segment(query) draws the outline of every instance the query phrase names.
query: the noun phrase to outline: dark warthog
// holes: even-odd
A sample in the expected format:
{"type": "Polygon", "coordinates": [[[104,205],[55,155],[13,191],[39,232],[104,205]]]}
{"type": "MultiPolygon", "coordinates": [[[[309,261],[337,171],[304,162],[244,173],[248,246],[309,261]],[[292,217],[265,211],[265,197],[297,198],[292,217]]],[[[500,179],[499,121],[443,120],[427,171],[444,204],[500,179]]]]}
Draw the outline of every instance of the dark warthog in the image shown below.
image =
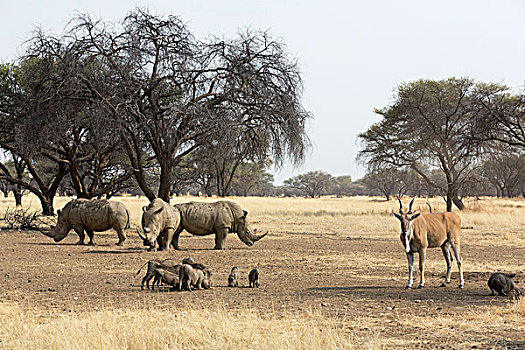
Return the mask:
{"type": "Polygon", "coordinates": [[[488,285],[491,291],[491,295],[495,295],[497,291],[498,295],[513,297],[513,294],[519,297],[524,295],[524,293],[521,289],[516,287],[513,278],[516,276],[513,274],[493,273],[490,277],[488,281],[488,285]]]}
{"type": "Polygon", "coordinates": [[[180,226],[180,215],[179,211],[159,198],[155,198],[148,206],[143,207],[142,221],[143,235],[138,231],[139,236],[143,239],[145,245],[150,246],[149,250],[156,250],[156,244],[158,241],[159,250],[169,250],[169,247],[175,232],[180,226]]]}
{"type": "MultiPolygon", "coordinates": [[[[146,274],[143,278],[141,284],[141,289],[143,289],[145,283],[148,290],[149,288],[149,282],[155,275],[154,271],[157,269],[163,269],[175,274],[180,275],[180,269],[182,265],[174,261],[170,258],[163,260],[150,260],[143,264],[136,273],[138,275],[147,263],[148,268],[146,274]]],[[[191,265],[194,269],[199,269],[206,273],[207,272],[211,275],[208,268],[204,265],[195,261],[192,257],[187,257],[182,260],[182,264],[187,264],[191,265]]],[[[156,282],[158,287],[161,282],[156,277],[152,285],[154,286],[156,282]]]]}
{"type": "Polygon", "coordinates": [[[257,235],[255,230],[252,231],[247,223],[246,219],[248,212],[244,210],[236,203],[229,201],[219,201],[213,203],[193,202],[178,204],[174,206],[179,210],[181,218],[181,224],[173,236],[172,245],[175,249],[180,249],[178,243],[180,233],[184,230],[194,235],[206,235],[215,234],[215,244],[214,249],[224,249],[224,241],[229,232],[237,233],[238,236],[246,245],[251,246],[257,241],[264,237],[267,233],[261,235],[257,235]]]}
{"type": "MultiPolygon", "coordinates": [[[[151,260],[143,264],[137,272],[138,275],[143,268],[147,263],[148,267],[146,274],[143,278],[141,284],[141,289],[143,289],[145,283],[148,290],[149,288],[149,281],[155,276],[154,271],[157,269],[163,269],[176,274],[179,275],[181,265],[175,262],[171,259],[167,259],[163,260],[151,260]]],[[[158,281],[154,280],[153,285],[158,281]]]]}
{"type": "Polygon", "coordinates": [[[78,244],[84,244],[85,237],[84,232],[85,230],[90,240],[88,244],[93,245],[95,244],[93,239],[94,233],[108,230],[112,228],[116,231],[119,239],[117,245],[122,245],[126,238],[125,231],[129,226],[129,213],[124,204],[116,201],[100,200],[74,199],[67,203],[58,213],[57,225],[49,231],[40,230],[43,234],[52,238],[57,242],[65,238],[72,228],[79,236],[78,244]]]}
{"type": "Polygon", "coordinates": [[[232,269],[230,274],[228,278],[228,286],[231,287],[238,287],[238,281],[240,278],[240,274],[239,270],[237,266],[234,266],[232,269]]]}
{"type": "Polygon", "coordinates": [[[168,285],[172,286],[172,290],[177,288],[179,285],[180,275],[161,268],[158,268],[152,271],[155,277],[155,281],[152,285],[152,290],[154,290],[155,283],[159,284],[161,282],[168,285]]]}
{"type": "Polygon", "coordinates": [[[255,287],[259,288],[259,273],[257,269],[255,268],[253,268],[249,273],[248,280],[249,278],[249,287],[251,288],[255,287]]]}
{"type": "Polygon", "coordinates": [[[191,291],[192,286],[197,289],[205,288],[206,289],[210,288],[211,284],[211,279],[210,281],[211,274],[208,270],[204,271],[200,269],[194,268],[188,264],[183,264],[181,270],[179,281],[179,290],[182,292],[183,288],[191,291]]]}

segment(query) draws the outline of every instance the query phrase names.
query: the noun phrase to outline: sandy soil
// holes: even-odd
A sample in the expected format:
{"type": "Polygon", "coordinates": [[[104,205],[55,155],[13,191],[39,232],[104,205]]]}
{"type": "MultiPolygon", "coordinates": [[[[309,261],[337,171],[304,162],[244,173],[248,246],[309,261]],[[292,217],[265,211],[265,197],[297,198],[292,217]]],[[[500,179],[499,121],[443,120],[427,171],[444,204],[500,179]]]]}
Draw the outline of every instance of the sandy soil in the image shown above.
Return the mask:
{"type": "Polygon", "coordinates": [[[513,348],[525,348],[524,325],[511,324],[507,327],[464,327],[459,331],[445,322],[430,324],[434,321],[453,318],[460,324],[466,314],[491,312],[490,306],[509,304],[507,298],[491,298],[486,283],[490,273],[485,271],[474,271],[468,267],[469,261],[476,260],[476,267],[497,259],[503,260],[510,266],[520,266],[525,259],[525,249],[516,247],[488,247],[462,244],[465,267],[465,290],[457,289],[457,266],[453,268],[452,283],[443,289],[439,287],[444,275],[445,265],[440,249],[431,250],[428,255],[427,286],[422,290],[405,290],[407,267],[401,243],[394,239],[369,239],[324,237],[320,235],[302,235],[268,236],[248,249],[234,234],[228,237],[226,251],[213,251],[213,237],[193,237],[185,233],[181,234],[181,245],[186,250],[166,252],[146,252],[135,234],[130,232],[125,247],[116,247],[117,236],[113,231],[96,235],[97,246],[76,246],[77,235],[73,234],[58,244],[41,234],[32,232],[2,231],[0,235],[0,272],[3,282],[0,286],[0,301],[16,301],[29,309],[36,308],[50,314],[85,311],[106,307],[171,308],[223,306],[228,309],[253,308],[270,312],[295,312],[318,310],[336,319],[352,334],[363,333],[390,339],[401,344],[412,344],[418,347],[448,347],[455,342],[458,346],[472,343],[513,348]],[[173,258],[181,260],[188,255],[211,267],[214,288],[189,292],[150,291],[140,289],[140,282],[146,270],[136,274],[140,265],[151,259],[173,258]],[[240,288],[227,288],[227,277],[233,265],[240,267],[242,279],[240,288]],[[260,289],[248,289],[247,274],[252,267],[260,269],[260,289]]]}

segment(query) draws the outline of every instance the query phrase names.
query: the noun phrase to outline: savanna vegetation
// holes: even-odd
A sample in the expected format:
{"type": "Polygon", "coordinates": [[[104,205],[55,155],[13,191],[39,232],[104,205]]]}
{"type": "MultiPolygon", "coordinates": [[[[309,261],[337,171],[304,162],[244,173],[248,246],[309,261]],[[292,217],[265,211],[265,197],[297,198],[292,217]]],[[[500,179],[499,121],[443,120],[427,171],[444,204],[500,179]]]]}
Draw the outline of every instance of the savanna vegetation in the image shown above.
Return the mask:
{"type": "MultiPolygon", "coordinates": [[[[32,347],[60,349],[127,348],[232,348],[242,345],[248,348],[340,348],[473,348],[517,348],[522,347],[525,321],[524,304],[504,297],[491,297],[486,283],[491,272],[517,273],[516,281],[523,283],[525,201],[519,198],[509,199],[482,198],[465,200],[466,209],[462,211],[462,252],[465,275],[465,290],[457,289],[457,268],[453,268],[452,283],[444,288],[439,288],[446,269],[440,249],[429,249],[426,272],[427,286],[422,290],[404,290],[407,277],[406,257],[399,236],[399,223],[390,213],[399,208],[396,201],[386,202],[382,197],[322,198],[311,199],[297,198],[230,197],[249,212],[250,221],[261,230],[270,230],[269,235],[248,249],[233,233],[227,239],[227,251],[212,251],[213,238],[182,235],[180,241],[182,252],[146,252],[133,230],[140,225],[141,206],[148,204],[147,197],[114,197],[125,204],[133,216],[125,247],[115,247],[116,235],[113,231],[96,233],[97,247],[74,246],[78,238],[73,233],[59,244],[34,231],[3,230],[0,234],[1,274],[5,281],[1,287],[0,338],[3,347],[17,349],[32,347]],[[181,258],[191,256],[212,268],[213,289],[190,292],[140,291],[142,274],[135,274],[141,264],[150,259],[181,258]],[[241,269],[240,288],[227,288],[227,277],[234,263],[241,269]],[[261,273],[259,290],[246,288],[248,271],[255,266],[261,273]]],[[[23,198],[27,209],[39,210],[39,201],[33,195],[23,198]]],[[[435,211],[444,210],[446,204],[440,197],[429,200],[435,211]]],[[[0,199],[0,210],[14,206],[14,198],[0,199]]],[[[426,199],[417,199],[413,207],[427,213],[426,199]]],[[[70,198],[58,197],[56,207],[61,208],[70,198]]],[[[192,197],[176,197],[172,204],[196,199],[192,197]]],[[[212,201],[218,198],[198,199],[212,201]]]]}
{"type": "Polygon", "coordinates": [[[92,349],[241,348],[315,349],[320,348],[525,348],[525,303],[489,295],[486,282],[492,271],[513,272],[523,281],[525,202],[525,93],[502,85],[455,77],[442,80],[419,80],[398,84],[391,103],[374,111],[381,119],[357,136],[362,147],[357,159],[368,171],[360,180],[347,175],[335,176],[319,169],[294,176],[275,187],[270,169],[287,163],[302,164],[311,147],[307,131],[311,113],[304,107],[301,67],[282,41],[261,30],[241,30],[235,37],[196,37],[182,18],[136,9],[116,24],[81,14],[74,16],[63,33],[55,34],[40,30],[33,32],[16,61],[0,64],[0,251],[2,283],[0,290],[0,348],[92,349]],[[140,228],[142,208],[156,197],[173,204],[196,199],[209,202],[226,197],[242,205],[254,227],[271,233],[249,249],[234,237],[228,238],[228,250],[210,251],[212,237],[181,236],[182,251],[147,252],[134,232],[140,228]],[[465,290],[438,287],[446,268],[440,249],[428,249],[426,290],[405,290],[406,258],[399,237],[399,223],[391,214],[405,196],[417,197],[414,207],[423,213],[460,209],[465,290]],[[97,233],[98,247],[76,246],[70,236],[58,245],[34,230],[57,221],[53,215],[72,198],[110,198],[125,203],[131,214],[126,247],[114,247],[114,232],[97,233]],[[185,293],[141,291],[136,269],[149,259],[182,258],[190,255],[213,270],[213,289],[185,293]],[[243,279],[240,288],[226,288],[226,278],[232,266],[239,265],[243,279]],[[261,289],[246,288],[246,273],[255,266],[261,272],[261,289]]]}

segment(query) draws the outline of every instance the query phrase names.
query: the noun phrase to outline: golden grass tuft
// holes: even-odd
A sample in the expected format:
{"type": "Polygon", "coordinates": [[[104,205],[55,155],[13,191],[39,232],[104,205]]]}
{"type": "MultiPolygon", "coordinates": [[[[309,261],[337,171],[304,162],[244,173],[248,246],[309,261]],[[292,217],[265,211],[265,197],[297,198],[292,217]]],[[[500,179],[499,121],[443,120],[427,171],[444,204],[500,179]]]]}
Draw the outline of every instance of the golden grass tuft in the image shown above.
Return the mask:
{"type": "Polygon", "coordinates": [[[512,303],[511,312],[515,314],[520,316],[525,317],[525,297],[522,297],[512,303]]]}
{"type": "Polygon", "coordinates": [[[372,339],[351,337],[332,320],[317,313],[275,315],[247,309],[234,312],[221,308],[211,309],[160,310],[134,309],[111,309],[81,313],[50,315],[34,314],[23,310],[16,304],[2,303],[0,309],[0,348],[17,349],[171,349],[352,349],[370,349],[381,348],[379,344],[372,339]]]}

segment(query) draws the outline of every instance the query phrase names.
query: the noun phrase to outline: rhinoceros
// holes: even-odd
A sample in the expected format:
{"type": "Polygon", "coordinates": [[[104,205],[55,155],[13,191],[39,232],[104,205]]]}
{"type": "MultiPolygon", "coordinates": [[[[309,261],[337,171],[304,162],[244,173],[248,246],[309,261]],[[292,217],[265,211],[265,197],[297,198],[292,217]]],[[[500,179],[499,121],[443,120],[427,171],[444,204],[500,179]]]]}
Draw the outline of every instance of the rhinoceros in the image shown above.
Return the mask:
{"type": "Polygon", "coordinates": [[[122,245],[126,238],[125,230],[129,228],[130,218],[129,212],[124,204],[116,201],[100,200],[73,199],[64,206],[62,210],[58,210],[58,218],[56,226],[49,231],[40,230],[43,234],[52,238],[56,243],[64,239],[72,228],[78,234],[79,240],[76,244],[84,245],[85,234],[85,230],[90,240],[88,245],[94,245],[94,232],[99,232],[108,230],[112,228],[116,231],[119,239],[117,245],[122,245]]]}
{"type": "Polygon", "coordinates": [[[246,245],[251,246],[257,241],[264,237],[267,233],[260,235],[256,235],[256,229],[252,231],[247,223],[246,219],[248,212],[244,210],[236,203],[229,201],[218,201],[213,203],[195,202],[191,202],[174,205],[179,210],[181,217],[181,224],[179,228],[175,233],[173,237],[172,244],[175,249],[180,249],[178,243],[180,233],[184,230],[194,235],[206,235],[215,234],[215,244],[214,249],[224,249],[224,242],[228,233],[232,232],[237,233],[238,236],[246,245]]]}
{"type": "Polygon", "coordinates": [[[142,221],[143,235],[138,231],[139,236],[143,239],[144,245],[150,246],[149,250],[156,250],[156,242],[158,242],[159,250],[169,250],[170,245],[175,232],[180,226],[180,213],[178,210],[159,198],[154,198],[148,206],[143,207],[142,221]]]}
{"type": "Polygon", "coordinates": [[[163,251],[171,245],[175,249],[179,249],[179,235],[184,230],[193,235],[206,235],[215,234],[215,244],[214,249],[224,249],[224,242],[228,233],[233,232],[247,245],[251,246],[267,234],[257,235],[256,228],[252,231],[246,221],[247,211],[241,209],[239,205],[230,201],[219,201],[211,203],[193,202],[178,204],[172,207],[180,216],[180,225],[176,225],[175,221],[176,214],[165,215],[172,212],[168,209],[169,205],[160,199],[154,199],[147,208],[144,208],[143,221],[145,236],[140,235],[146,245],[155,246],[155,239],[163,251]]]}

